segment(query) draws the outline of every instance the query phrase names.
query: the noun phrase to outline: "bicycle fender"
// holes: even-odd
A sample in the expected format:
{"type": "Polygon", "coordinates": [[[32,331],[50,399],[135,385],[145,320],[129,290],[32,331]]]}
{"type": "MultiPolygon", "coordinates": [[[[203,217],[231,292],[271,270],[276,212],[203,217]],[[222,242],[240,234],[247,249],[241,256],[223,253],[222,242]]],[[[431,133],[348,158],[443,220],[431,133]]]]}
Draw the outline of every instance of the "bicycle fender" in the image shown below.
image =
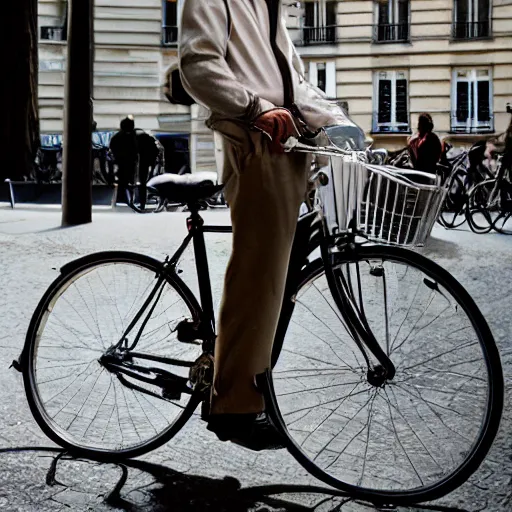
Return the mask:
{"type": "Polygon", "coordinates": [[[71,261],[62,266],[60,270],[61,275],[66,275],[73,272],[82,267],[85,266],[99,258],[118,260],[124,257],[135,257],[142,258],[154,264],[163,268],[163,262],[147,256],[133,252],[125,251],[103,251],[89,254],[71,261]]]}

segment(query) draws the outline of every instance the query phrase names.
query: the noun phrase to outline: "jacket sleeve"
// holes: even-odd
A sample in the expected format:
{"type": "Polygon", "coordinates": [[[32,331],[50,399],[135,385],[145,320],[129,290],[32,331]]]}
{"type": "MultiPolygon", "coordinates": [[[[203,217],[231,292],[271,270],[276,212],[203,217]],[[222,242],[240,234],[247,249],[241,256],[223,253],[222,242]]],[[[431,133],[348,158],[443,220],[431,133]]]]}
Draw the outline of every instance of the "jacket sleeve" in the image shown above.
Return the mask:
{"type": "Polygon", "coordinates": [[[229,21],[225,0],[186,0],[182,12],[179,43],[180,74],[184,88],[194,99],[214,113],[231,118],[238,118],[244,120],[251,120],[263,111],[271,107],[270,103],[247,90],[237,79],[228,65],[225,56],[228,39],[229,21]]]}

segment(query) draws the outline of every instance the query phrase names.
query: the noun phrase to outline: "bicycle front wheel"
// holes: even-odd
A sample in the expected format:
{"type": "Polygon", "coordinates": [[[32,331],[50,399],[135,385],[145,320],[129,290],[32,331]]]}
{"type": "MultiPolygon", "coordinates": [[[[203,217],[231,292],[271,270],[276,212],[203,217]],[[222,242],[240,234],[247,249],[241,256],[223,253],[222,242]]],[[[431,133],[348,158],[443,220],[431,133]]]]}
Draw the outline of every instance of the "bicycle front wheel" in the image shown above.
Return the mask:
{"type": "Polygon", "coordinates": [[[448,493],[465,481],[478,467],[487,453],[498,430],[503,400],[503,379],[498,351],[486,321],[466,291],[448,272],[421,255],[396,247],[359,247],[349,262],[341,255],[334,256],[333,267],[338,292],[343,287],[358,311],[358,316],[373,334],[396,368],[394,379],[371,383],[365,358],[347,327],[347,320],[337,307],[322,265],[305,278],[297,295],[294,310],[280,356],[273,371],[273,391],[279,419],[292,441],[289,449],[301,464],[316,477],[331,485],[361,498],[377,502],[402,504],[435,499],[448,493]]]}
{"type": "Polygon", "coordinates": [[[184,320],[193,324],[199,321],[199,306],[191,293],[175,275],[162,272],[162,264],[152,258],[128,252],[104,252],[79,260],[73,269],[62,275],[52,284],[40,302],[33,316],[27,335],[24,353],[24,380],[26,393],[33,415],[44,432],[55,442],[77,455],[95,458],[117,457],[122,458],[138,456],[159,446],[172,437],[193,413],[195,401],[190,394],[166,396],[158,385],[132,377],[129,372],[135,362],[141,370],[132,374],[150,378],[159,369],[169,369],[158,358],[172,358],[184,364],[170,368],[172,372],[186,378],[191,366],[201,353],[201,344],[183,343],[177,339],[177,325],[184,320]],[[124,337],[126,346],[132,343],[140,329],[141,335],[134,350],[153,359],[135,359],[135,353],[126,350],[126,361],[118,363],[129,373],[117,372],[102,363],[102,357],[124,337]],[[141,309],[145,312],[127,335],[127,328],[141,309]],[[150,294],[159,287],[150,302],[150,294]]]}

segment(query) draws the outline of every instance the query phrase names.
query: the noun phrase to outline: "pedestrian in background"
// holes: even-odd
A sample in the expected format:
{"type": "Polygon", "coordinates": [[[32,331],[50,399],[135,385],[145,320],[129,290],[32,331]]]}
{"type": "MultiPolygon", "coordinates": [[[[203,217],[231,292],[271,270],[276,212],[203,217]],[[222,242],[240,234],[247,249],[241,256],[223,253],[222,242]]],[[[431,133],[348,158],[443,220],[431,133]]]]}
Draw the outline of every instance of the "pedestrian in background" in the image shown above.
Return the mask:
{"type": "Polygon", "coordinates": [[[141,211],[145,209],[147,197],[147,185],[148,177],[151,176],[156,165],[160,152],[159,143],[155,137],[141,129],[136,129],[135,131],[138,151],[139,155],[138,184],[139,199],[141,211]]]}
{"type": "Polygon", "coordinates": [[[118,196],[130,206],[133,202],[132,192],[131,188],[134,182],[139,158],[138,153],[137,143],[134,120],[132,116],[128,116],[120,122],[120,129],[112,138],[110,142],[110,150],[113,155],[118,168],[117,174],[118,178],[118,196]]]}
{"type": "Polygon", "coordinates": [[[442,144],[438,136],[433,132],[434,124],[431,116],[427,113],[423,113],[419,116],[418,125],[418,132],[408,140],[408,146],[414,169],[425,172],[435,174],[437,165],[440,160],[442,153],[442,144]]]}

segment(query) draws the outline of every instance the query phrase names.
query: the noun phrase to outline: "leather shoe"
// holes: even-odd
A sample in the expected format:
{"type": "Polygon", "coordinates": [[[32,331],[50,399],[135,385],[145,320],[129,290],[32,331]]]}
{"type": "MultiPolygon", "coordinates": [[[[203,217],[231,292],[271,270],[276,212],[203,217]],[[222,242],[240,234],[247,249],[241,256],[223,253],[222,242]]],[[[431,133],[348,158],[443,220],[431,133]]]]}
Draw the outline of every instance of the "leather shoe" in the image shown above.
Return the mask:
{"type": "Polygon", "coordinates": [[[271,450],[281,449],[285,447],[285,438],[276,428],[270,420],[267,414],[265,412],[257,414],[214,414],[209,417],[207,429],[212,432],[214,432],[221,441],[229,441],[254,451],[271,450]]]}

